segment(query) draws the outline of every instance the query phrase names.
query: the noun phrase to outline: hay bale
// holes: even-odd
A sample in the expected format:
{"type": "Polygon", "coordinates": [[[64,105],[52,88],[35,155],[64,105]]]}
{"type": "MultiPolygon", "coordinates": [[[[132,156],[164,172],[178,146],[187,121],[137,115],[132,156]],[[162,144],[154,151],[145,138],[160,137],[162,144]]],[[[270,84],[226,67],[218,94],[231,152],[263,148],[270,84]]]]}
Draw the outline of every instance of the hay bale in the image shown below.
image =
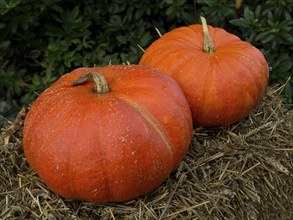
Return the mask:
{"type": "Polygon", "coordinates": [[[192,142],[188,153],[178,169],[155,191],[147,195],[125,203],[97,204],[79,201],[71,201],[60,197],[50,191],[29,166],[24,156],[22,148],[22,130],[24,111],[9,128],[2,128],[2,136],[0,143],[0,219],[131,219],[247,219],[293,219],[293,124],[293,111],[289,111],[284,108],[280,99],[278,88],[269,88],[261,103],[248,117],[237,124],[231,126],[213,129],[207,129],[199,128],[194,130],[192,142]]]}

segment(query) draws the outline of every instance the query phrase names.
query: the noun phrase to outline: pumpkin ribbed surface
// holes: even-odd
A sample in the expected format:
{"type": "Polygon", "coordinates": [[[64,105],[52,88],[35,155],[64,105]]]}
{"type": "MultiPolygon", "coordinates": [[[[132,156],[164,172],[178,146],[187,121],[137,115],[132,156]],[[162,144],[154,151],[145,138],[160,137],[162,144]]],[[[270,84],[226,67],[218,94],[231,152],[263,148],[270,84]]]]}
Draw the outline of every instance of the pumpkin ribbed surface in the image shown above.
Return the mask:
{"type": "Polygon", "coordinates": [[[257,48],[220,28],[208,27],[210,36],[214,44],[212,53],[205,51],[204,44],[204,34],[202,29],[202,25],[192,25],[190,26],[177,28],[167,33],[157,40],[147,48],[140,61],[140,65],[146,65],[157,68],[174,78],[181,86],[190,105],[192,113],[194,126],[201,126],[210,127],[228,125],[243,119],[257,104],[263,95],[268,83],[268,65],[263,55],[257,48]]]}
{"type": "Polygon", "coordinates": [[[117,65],[100,68],[79,68],[63,76],[39,96],[31,107],[25,120],[23,146],[25,154],[29,163],[51,189],[62,196],[73,199],[101,202],[125,201],[152,191],[162,183],[173,170],[177,168],[187,151],[192,136],[192,121],[189,107],[181,89],[172,78],[150,67],[117,65]],[[101,74],[105,77],[110,91],[99,94],[93,91],[93,83],[91,79],[80,85],[72,86],[72,82],[90,72],[96,72],[101,74]]]}

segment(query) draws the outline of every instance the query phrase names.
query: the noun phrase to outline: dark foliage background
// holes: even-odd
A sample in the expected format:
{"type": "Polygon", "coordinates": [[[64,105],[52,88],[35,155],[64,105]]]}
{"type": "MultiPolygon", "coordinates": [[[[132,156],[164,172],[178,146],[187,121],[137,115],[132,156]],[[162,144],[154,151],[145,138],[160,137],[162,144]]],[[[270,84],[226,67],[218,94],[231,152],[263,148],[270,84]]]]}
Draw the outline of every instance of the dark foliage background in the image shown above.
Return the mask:
{"type": "Polygon", "coordinates": [[[46,88],[62,75],[77,67],[86,66],[114,64],[129,62],[137,64],[142,54],[137,44],[146,49],[158,36],[154,28],[158,28],[162,34],[179,26],[199,23],[199,16],[204,16],[210,25],[221,27],[247,41],[253,44],[263,52],[271,68],[270,83],[284,83],[291,75],[291,79],[284,90],[285,103],[293,103],[293,22],[292,18],[293,10],[293,0],[246,0],[242,1],[222,0],[163,0],[159,1],[151,0],[96,0],[0,0],[0,125],[14,118],[21,106],[27,106],[46,88]]]}

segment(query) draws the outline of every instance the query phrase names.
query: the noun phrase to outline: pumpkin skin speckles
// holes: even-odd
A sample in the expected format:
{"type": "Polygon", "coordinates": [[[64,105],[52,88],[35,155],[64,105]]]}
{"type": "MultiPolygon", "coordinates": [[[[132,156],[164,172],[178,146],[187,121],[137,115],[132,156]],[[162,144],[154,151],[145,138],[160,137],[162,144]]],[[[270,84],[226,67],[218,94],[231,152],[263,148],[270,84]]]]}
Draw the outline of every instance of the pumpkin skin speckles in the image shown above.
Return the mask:
{"type": "Polygon", "coordinates": [[[157,68],[174,78],[182,88],[191,108],[194,126],[212,127],[230,125],[244,118],[258,103],[261,99],[268,84],[269,73],[268,69],[268,65],[263,55],[257,48],[220,28],[215,28],[211,26],[206,26],[213,43],[211,51],[205,48],[206,41],[204,39],[203,27],[207,24],[203,25],[193,25],[186,27],[177,28],[167,33],[157,40],[147,48],[140,61],[140,65],[146,65],[157,68]]]}
{"type": "Polygon", "coordinates": [[[80,68],[66,74],[40,95],[31,107],[25,119],[23,144],[25,154],[29,163],[50,189],[64,197],[79,200],[84,200],[96,202],[111,202],[126,201],[147,193],[158,187],[179,164],[187,152],[192,133],[192,121],[190,109],[182,91],[178,84],[170,77],[151,67],[114,65],[101,68],[80,68]],[[94,72],[102,74],[107,82],[109,90],[102,93],[93,92],[94,84],[91,78],[78,85],[72,86],[72,82],[89,73],[94,72]]]}

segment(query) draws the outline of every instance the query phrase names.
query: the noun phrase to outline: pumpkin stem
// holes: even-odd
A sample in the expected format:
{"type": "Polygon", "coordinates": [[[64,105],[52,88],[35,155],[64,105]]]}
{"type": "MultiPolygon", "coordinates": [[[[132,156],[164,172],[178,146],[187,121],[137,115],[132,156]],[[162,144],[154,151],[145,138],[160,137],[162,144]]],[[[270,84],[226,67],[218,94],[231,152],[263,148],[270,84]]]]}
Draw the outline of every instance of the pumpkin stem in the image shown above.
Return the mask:
{"type": "Polygon", "coordinates": [[[209,32],[206,20],[204,17],[200,17],[202,24],[202,28],[204,35],[204,50],[205,52],[210,54],[214,53],[214,44],[209,32]]]}
{"type": "Polygon", "coordinates": [[[91,78],[93,79],[94,83],[94,92],[99,93],[97,94],[102,94],[110,91],[109,86],[108,88],[107,82],[105,78],[101,73],[94,72],[90,72],[82,76],[76,80],[72,82],[72,86],[75,86],[80,85],[84,83],[91,78]]]}

